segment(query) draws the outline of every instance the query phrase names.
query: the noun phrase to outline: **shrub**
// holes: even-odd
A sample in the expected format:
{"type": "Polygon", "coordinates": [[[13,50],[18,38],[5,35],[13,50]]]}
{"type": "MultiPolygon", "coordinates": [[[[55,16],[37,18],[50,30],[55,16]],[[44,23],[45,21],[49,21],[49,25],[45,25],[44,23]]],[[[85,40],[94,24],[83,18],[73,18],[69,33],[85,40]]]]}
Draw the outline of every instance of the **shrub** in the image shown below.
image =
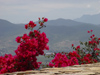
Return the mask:
{"type": "Polygon", "coordinates": [[[16,38],[16,42],[21,44],[18,45],[18,47],[15,51],[15,54],[17,54],[13,56],[10,54],[5,54],[4,58],[2,55],[0,58],[0,74],[8,72],[22,71],[29,70],[38,69],[40,65],[42,62],[37,62],[37,60],[36,56],[42,55],[44,54],[44,50],[49,50],[49,46],[47,44],[49,41],[49,39],[47,38],[45,33],[43,31],[41,34],[40,29],[46,26],[43,24],[48,21],[48,19],[43,17],[41,21],[39,17],[39,22],[40,26],[37,30],[33,30],[33,28],[37,25],[32,21],[31,21],[27,24],[25,25],[25,29],[30,29],[32,30],[28,33],[30,34],[23,34],[23,36],[19,36],[16,38]]]}

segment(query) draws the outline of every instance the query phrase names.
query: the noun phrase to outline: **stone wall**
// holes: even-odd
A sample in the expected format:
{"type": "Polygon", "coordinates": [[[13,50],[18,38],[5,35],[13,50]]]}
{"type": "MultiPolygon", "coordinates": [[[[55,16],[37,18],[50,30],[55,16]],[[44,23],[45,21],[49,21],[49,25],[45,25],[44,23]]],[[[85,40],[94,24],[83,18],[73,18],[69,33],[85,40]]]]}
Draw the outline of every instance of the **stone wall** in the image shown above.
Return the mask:
{"type": "Polygon", "coordinates": [[[10,73],[1,74],[4,75],[100,75],[100,63],[93,63],[95,64],[90,64],[80,65],[76,65],[68,67],[56,68],[44,68],[39,71],[37,70],[23,71],[10,73]]]}

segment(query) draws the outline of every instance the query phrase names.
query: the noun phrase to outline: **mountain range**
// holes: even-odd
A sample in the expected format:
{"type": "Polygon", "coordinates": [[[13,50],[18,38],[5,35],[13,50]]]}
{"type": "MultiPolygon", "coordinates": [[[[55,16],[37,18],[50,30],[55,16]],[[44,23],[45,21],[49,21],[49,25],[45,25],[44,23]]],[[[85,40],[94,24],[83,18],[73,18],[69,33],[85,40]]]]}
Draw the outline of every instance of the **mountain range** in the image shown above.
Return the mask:
{"type": "Polygon", "coordinates": [[[96,25],[100,25],[100,12],[99,14],[91,15],[84,15],[81,17],[73,20],[80,22],[89,23],[96,25]]]}
{"type": "Polygon", "coordinates": [[[78,22],[73,20],[68,19],[64,19],[61,18],[54,20],[51,20],[46,23],[44,23],[48,26],[70,26],[83,25],[87,23],[78,22]]]}
{"type": "MultiPolygon", "coordinates": [[[[48,38],[49,38],[49,44],[47,44],[51,47],[50,48],[49,52],[56,52],[67,51],[67,52],[72,50],[71,48],[71,44],[79,45],[79,41],[87,41],[90,35],[90,34],[87,33],[87,31],[92,29],[94,32],[92,33],[96,34],[96,36],[100,37],[100,25],[95,25],[90,23],[86,23],[80,22],[74,20],[66,19],[58,18],[60,19],[53,20],[49,20],[46,24],[45,22],[46,28],[41,29],[41,31],[46,33],[48,38]]],[[[0,20],[0,55],[4,55],[6,53],[10,53],[14,54],[14,49],[15,51],[18,45],[15,41],[15,38],[18,36],[20,36],[24,34],[24,33],[28,33],[29,31],[30,30],[25,30],[24,27],[25,24],[14,24],[8,21],[1,19],[0,20]]],[[[37,29],[37,28],[38,27],[34,28],[37,29]]]]}

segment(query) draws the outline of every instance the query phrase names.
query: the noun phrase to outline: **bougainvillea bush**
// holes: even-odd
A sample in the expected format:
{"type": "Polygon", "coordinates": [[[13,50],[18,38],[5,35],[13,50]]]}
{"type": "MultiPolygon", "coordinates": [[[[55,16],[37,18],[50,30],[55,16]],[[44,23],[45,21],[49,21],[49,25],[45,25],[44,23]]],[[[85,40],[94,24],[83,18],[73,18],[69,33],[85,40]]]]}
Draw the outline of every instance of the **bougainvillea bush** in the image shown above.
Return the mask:
{"type": "Polygon", "coordinates": [[[99,62],[100,61],[99,57],[100,59],[100,47],[99,49],[100,38],[95,37],[95,35],[91,33],[94,31],[92,30],[88,31],[87,32],[91,34],[90,39],[89,37],[89,41],[82,43],[84,42],[80,42],[80,45],[76,47],[75,48],[73,43],[72,45],[72,49],[73,47],[74,51],[68,53],[64,52],[60,53],[56,53],[53,55],[50,56],[55,58],[52,60],[51,61],[48,65],[50,67],[63,67],[75,65],[82,64],[86,64],[99,62]]]}
{"type": "Polygon", "coordinates": [[[16,42],[19,43],[18,47],[15,51],[15,54],[17,54],[13,56],[10,54],[5,54],[4,56],[0,56],[0,74],[8,72],[22,71],[29,70],[38,69],[40,65],[42,62],[37,62],[37,60],[36,56],[42,55],[44,54],[44,50],[49,50],[49,46],[47,44],[49,40],[48,39],[46,36],[46,35],[43,31],[41,34],[40,29],[46,26],[43,24],[48,21],[48,19],[43,17],[42,20],[39,18],[39,23],[40,27],[36,30],[32,29],[37,26],[36,25],[33,21],[31,21],[27,24],[25,25],[25,29],[29,29],[32,30],[28,33],[30,34],[23,34],[23,36],[19,36],[16,38],[16,42]]]}

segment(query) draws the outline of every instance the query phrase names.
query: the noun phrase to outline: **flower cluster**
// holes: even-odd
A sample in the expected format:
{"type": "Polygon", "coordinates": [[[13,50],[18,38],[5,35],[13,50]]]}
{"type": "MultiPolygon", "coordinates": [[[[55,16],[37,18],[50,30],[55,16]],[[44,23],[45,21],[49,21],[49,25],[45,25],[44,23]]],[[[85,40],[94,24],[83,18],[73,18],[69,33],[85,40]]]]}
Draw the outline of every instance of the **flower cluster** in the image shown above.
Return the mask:
{"type": "Polygon", "coordinates": [[[75,47],[74,48],[74,44],[72,44],[72,49],[73,47],[74,51],[67,53],[63,52],[61,53],[57,53],[53,56],[54,58],[49,64],[50,67],[63,67],[75,65],[82,64],[96,63],[96,62],[100,61],[99,57],[100,55],[99,56],[100,52],[100,48],[98,47],[100,40],[100,38],[95,37],[95,35],[91,33],[94,31],[92,30],[88,31],[87,32],[92,34],[89,39],[89,41],[82,43],[84,42],[80,42],[81,45],[83,45],[81,49],[81,46],[79,45],[75,47]]]}
{"type": "Polygon", "coordinates": [[[39,31],[35,30],[33,32],[34,33],[34,37],[30,34],[31,32],[29,33],[30,35],[29,36],[26,34],[23,35],[20,40],[22,40],[20,44],[17,49],[16,51],[15,49],[15,52],[17,56],[18,59],[20,59],[16,61],[18,61],[17,64],[20,62],[25,62],[25,64],[21,63],[19,65],[18,69],[22,69],[19,67],[22,66],[22,68],[26,70],[27,68],[27,70],[30,69],[35,69],[39,68],[38,62],[35,60],[37,60],[36,56],[41,55],[45,54],[44,53],[43,49],[44,50],[46,50],[44,49],[49,50],[49,48],[47,44],[49,40],[46,38],[46,34],[43,32],[44,33],[39,33],[39,31]],[[30,37],[31,36],[33,37],[30,37]],[[26,65],[28,66],[25,66],[26,65]]]}
{"type": "Polygon", "coordinates": [[[50,67],[64,67],[69,66],[76,65],[80,64],[78,62],[78,59],[75,57],[71,57],[73,58],[68,59],[65,54],[57,53],[55,57],[49,64],[50,67]]]}
{"type": "Polygon", "coordinates": [[[43,26],[43,23],[48,21],[48,19],[43,17],[41,22],[41,19],[39,17],[39,22],[40,26],[43,26]]]}
{"type": "Polygon", "coordinates": [[[80,55],[76,52],[78,51],[72,51],[74,52],[69,52],[67,56],[71,57],[69,58],[75,57],[80,58],[80,55]]]}
{"type": "MultiPolygon", "coordinates": [[[[7,55],[6,53],[4,57],[2,55],[0,58],[0,74],[8,72],[22,71],[29,70],[38,69],[40,65],[42,62],[37,62],[37,60],[36,56],[42,55],[44,54],[44,50],[49,50],[49,46],[46,44],[49,42],[48,38],[47,38],[45,33],[44,32],[40,33],[40,30],[44,25],[41,27],[41,23],[39,29],[35,30],[32,29],[37,25],[32,21],[29,22],[29,23],[25,25],[25,29],[30,29],[32,30],[28,33],[30,34],[23,34],[23,36],[19,36],[16,38],[16,42],[21,44],[18,45],[18,47],[15,51],[15,54],[17,54],[13,56],[10,54],[7,55]]],[[[48,19],[46,18],[42,19],[44,20],[43,23],[48,21],[48,19]]]]}
{"type": "Polygon", "coordinates": [[[73,44],[72,43],[73,50],[74,48],[76,52],[77,50],[77,52],[80,56],[81,57],[77,59],[79,59],[79,63],[81,64],[85,64],[97,62],[99,61],[99,58],[100,48],[98,47],[100,40],[99,41],[100,38],[95,37],[95,36],[96,35],[92,34],[93,30],[91,30],[86,32],[91,33],[91,35],[89,39],[89,41],[82,43],[84,42],[80,42],[80,43],[82,46],[80,49],[80,45],[76,47],[75,48],[73,44]]]}
{"type": "Polygon", "coordinates": [[[4,56],[0,56],[0,74],[8,72],[13,72],[17,70],[14,68],[16,63],[15,61],[15,57],[14,59],[15,56],[13,56],[10,54],[5,54],[4,56]]]}
{"type": "Polygon", "coordinates": [[[32,28],[33,28],[37,25],[32,21],[29,22],[29,23],[25,25],[25,29],[32,28]]]}
{"type": "Polygon", "coordinates": [[[79,60],[81,60],[81,64],[87,64],[92,63],[96,63],[98,61],[95,59],[93,59],[91,54],[85,54],[87,55],[83,56],[84,57],[79,60]]]}

